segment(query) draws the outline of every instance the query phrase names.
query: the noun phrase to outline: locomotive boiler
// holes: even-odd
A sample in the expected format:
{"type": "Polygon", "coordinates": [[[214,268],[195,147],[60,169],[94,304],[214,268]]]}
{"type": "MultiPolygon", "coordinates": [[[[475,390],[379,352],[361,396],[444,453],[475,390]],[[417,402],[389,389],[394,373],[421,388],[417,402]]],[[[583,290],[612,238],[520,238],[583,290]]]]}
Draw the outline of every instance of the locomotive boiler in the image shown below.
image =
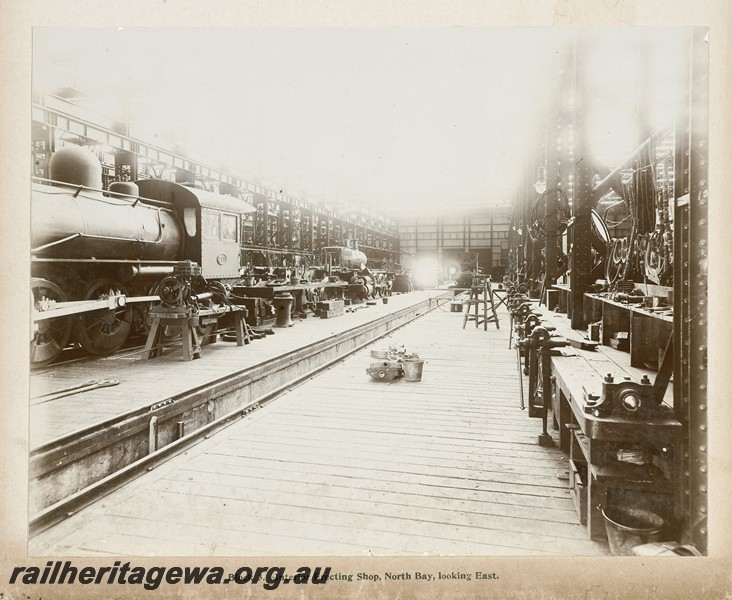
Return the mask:
{"type": "Polygon", "coordinates": [[[346,246],[336,246],[324,247],[322,251],[324,259],[324,263],[329,270],[330,274],[349,284],[347,292],[350,298],[362,300],[388,294],[390,290],[390,280],[387,273],[370,269],[367,265],[368,260],[366,254],[357,248],[355,240],[349,240],[346,246]]]}
{"type": "Polygon", "coordinates": [[[333,266],[343,269],[348,269],[361,271],[365,269],[368,261],[367,256],[361,251],[355,248],[343,246],[330,246],[323,248],[322,252],[327,261],[333,266]]]}
{"type": "Polygon", "coordinates": [[[101,165],[94,155],[79,147],[67,146],[54,153],[50,165],[50,181],[33,182],[31,214],[31,286],[35,308],[47,302],[90,301],[122,294],[131,300],[114,308],[79,312],[68,316],[39,320],[31,344],[31,363],[35,366],[52,362],[71,338],[92,354],[107,354],[122,346],[133,329],[144,328],[146,309],[162,278],[171,272],[176,262],[186,260],[200,264],[203,279],[234,280],[239,277],[241,223],[243,215],[256,209],[242,200],[163,180],[112,183],[108,191],[101,190],[101,165]],[[134,297],[148,300],[136,302],[134,297]]]}
{"type": "Polygon", "coordinates": [[[140,194],[137,185],[130,183],[113,183],[108,194],[101,193],[101,165],[91,153],[75,147],[67,147],[55,153],[50,164],[50,176],[56,185],[37,183],[33,186],[31,221],[32,256],[39,258],[112,260],[121,258],[170,261],[180,259],[182,231],[173,207],[169,205],[129,201],[140,194]]]}

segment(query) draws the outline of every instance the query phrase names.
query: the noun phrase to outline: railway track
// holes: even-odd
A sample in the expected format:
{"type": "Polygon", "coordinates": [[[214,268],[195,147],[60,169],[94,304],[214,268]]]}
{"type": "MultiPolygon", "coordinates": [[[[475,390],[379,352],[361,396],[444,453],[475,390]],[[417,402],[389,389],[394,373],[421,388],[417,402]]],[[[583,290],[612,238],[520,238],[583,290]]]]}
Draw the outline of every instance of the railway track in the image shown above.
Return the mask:
{"type": "MultiPolygon", "coordinates": [[[[100,358],[110,358],[128,355],[132,356],[142,351],[144,347],[144,343],[125,347],[101,357],[87,354],[75,348],[68,348],[63,351],[61,358],[46,366],[33,368],[33,374],[44,374],[53,372],[73,364],[90,363],[100,360],[100,358]]],[[[168,347],[172,347],[171,343],[168,347]]]]}
{"type": "MultiPolygon", "coordinates": [[[[134,340],[132,340],[132,344],[110,353],[102,356],[88,354],[83,351],[76,348],[67,348],[61,356],[61,358],[46,366],[31,369],[34,374],[46,374],[58,371],[65,367],[87,363],[93,363],[100,360],[116,358],[133,357],[143,352],[145,345],[144,340],[144,336],[139,336],[134,340]]],[[[179,336],[167,343],[159,344],[153,347],[164,350],[173,348],[180,345],[179,336]]]]}
{"type": "Polygon", "coordinates": [[[71,432],[33,449],[30,454],[30,536],[34,535],[67,517],[135,477],[258,409],[284,392],[306,381],[361,348],[405,325],[451,299],[451,293],[445,293],[420,302],[282,355],[271,361],[254,365],[144,406],[123,413],[94,425],[71,432]]]}

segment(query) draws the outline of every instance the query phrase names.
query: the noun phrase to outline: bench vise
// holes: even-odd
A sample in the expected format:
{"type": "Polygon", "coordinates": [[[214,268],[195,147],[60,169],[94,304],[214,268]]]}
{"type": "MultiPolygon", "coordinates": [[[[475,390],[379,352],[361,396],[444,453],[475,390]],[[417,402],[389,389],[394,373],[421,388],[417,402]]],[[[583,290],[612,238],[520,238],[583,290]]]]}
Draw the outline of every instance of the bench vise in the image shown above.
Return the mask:
{"type": "Polygon", "coordinates": [[[555,327],[542,322],[542,321],[539,315],[535,313],[529,313],[523,321],[524,322],[518,322],[515,327],[518,339],[522,340],[531,336],[535,328],[540,326],[548,331],[552,331],[556,329],[555,327]]]}
{"type": "MultiPolygon", "coordinates": [[[[553,443],[547,429],[547,414],[551,402],[552,382],[551,356],[554,349],[567,346],[568,342],[562,338],[552,338],[549,329],[541,324],[534,327],[530,335],[517,341],[517,352],[525,352],[525,364],[528,368],[529,384],[529,417],[541,418],[543,422],[543,429],[539,437],[539,445],[549,445],[553,443]]],[[[523,383],[520,375],[520,383],[523,391],[523,383]]]]}
{"type": "Polygon", "coordinates": [[[569,342],[563,338],[552,338],[550,332],[554,327],[543,325],[536,325],[529,335],[517,341],[517,346],[522,349],[549,351],[554,348],[569,346],[569,342]]]}

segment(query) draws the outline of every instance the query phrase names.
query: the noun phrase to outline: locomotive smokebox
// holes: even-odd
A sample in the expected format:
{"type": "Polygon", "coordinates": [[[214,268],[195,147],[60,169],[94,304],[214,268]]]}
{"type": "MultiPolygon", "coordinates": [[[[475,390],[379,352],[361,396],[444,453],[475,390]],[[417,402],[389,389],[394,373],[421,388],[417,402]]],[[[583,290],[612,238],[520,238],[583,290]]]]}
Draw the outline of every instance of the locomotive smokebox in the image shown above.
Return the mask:
{"type": "Polygon", "coordinates": [[[56,181],[98,189],[102,188],[101,164],[94,154],[83,148],[76,146],[65,146],[55,152],[51,158],[49,167],[50,179],[56,181]]]}

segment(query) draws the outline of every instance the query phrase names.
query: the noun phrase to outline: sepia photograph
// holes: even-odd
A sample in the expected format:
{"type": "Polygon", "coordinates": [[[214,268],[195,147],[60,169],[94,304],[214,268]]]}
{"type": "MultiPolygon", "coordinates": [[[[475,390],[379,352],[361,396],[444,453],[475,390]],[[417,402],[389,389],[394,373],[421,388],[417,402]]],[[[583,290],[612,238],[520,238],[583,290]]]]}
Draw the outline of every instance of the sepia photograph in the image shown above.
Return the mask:
{"type": "Polygon", "coordinates": [[[0,597],[66,597],[78,589],[93,597],[287,595],[291,597],[511,597],[526,578],[531,598],[653,597],[662,584],[709,570],[709,597],[732,586],[715,561],[714,542],[725,535],[711,495],[727,486],[721,425],[718,347],[714,342],[719,274],[719,190],[710,169],[719,169],[718,98],[713,79],[712,22],[632,23],[636,2],[602,2],[610,27],[557,2],[551,27],[444,22],[375,24],[209,22],[35,21],[27,29],[29,62],[20,147],[23,218],[13,260],[21,267],[14,293],[28,285],[21,328],[30,353],[17,346],[12,379],[27,382],[10,440],[26,503],[13,511],[14,554],[4,555],[0,597]],[[621,564],[629,576],[611,584],[597,576],[621,564]],[[574,584],[561,575],[582,564],[574,584]]]}

